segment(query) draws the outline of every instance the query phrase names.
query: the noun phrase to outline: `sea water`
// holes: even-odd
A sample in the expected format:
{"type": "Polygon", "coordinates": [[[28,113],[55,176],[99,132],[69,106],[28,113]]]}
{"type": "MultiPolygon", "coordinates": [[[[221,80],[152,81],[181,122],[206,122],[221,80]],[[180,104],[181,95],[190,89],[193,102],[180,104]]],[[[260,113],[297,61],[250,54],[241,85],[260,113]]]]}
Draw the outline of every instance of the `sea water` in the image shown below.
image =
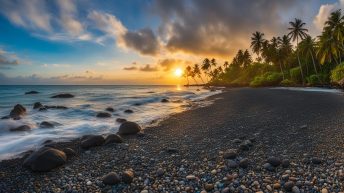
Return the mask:
{"type": "Polygon", "coordinates": [[[27,113],[21,120],[3,119],[0,120],[0,160],[12,158],[27,150],[32,149],[39,148],[43,142],[49,139],[56,141],[64,141],[79,137],[88,134],[99,134],[116,133],[121,123],[116,122],[116,118],[122,118],[139,123],[143,128],[156,123],[172,114],[184,111],[195,105],[206,105],[210,102],[204,99],[207,97],[222,92],[218,90],[214,92],[198,87],[168,86],[57,86],[0,86],[0,117],[8,115],[13,107],[17,104],[23,105],[26,109],[27,113]],[[45,105],[56,105],[69,107],[67,109],[49,109],[46,111],[41,111],[32,108],[35,102],[39,102],[45,105]],[[115,111],[111,112],[112,118],[96,118],[97,113],[104,111],[108,107],[112,107],[115,111]],[[40,128],[39,125],[43,121],[52,121],[57,122],[61,124],[53,128],[40,128]],[[67,99],[57,98],[50,98],[59,93],[70,93],[76,97],[67,99]],[[15,128],[25,124],[33,128],[29,131],[10,131],[11,128],[15,128]],[[27,91],[37,91],[40,93],[25,95],[27,91]],[[169,103],[162,103],[161,99],[168,99],[169,103]],[[130,114],[123,112],[128,109],[134,112],[130,114]]]}

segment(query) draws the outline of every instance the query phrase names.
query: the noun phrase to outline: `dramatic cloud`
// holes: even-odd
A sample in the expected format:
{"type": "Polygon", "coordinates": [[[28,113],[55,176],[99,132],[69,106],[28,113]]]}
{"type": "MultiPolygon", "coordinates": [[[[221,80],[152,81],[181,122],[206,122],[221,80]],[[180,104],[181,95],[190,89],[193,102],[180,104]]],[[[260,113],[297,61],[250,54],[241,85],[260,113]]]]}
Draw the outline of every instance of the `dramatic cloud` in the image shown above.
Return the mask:
{"type": "Polygon", "coordinates": [[[158,71],[158,68],[155,66],[151,66],[150,64],[146,64],[146,65],[138,69],[141,71],[146,72],[153,72],[158,71]]]}
{"type": "Polygon", "coordinates": [[[137,51],[142,54],[147,55],[155,55],[158,53],[159,49],[159,42],[157,38],[152,30],[148,28],[147,28],[134,32],[127,32],[123,37],[125,42],[127,46],[137,51]]]}
{"type": "MultiPolygon", "coordinates": [[[[212,55],[224,57],[232,55],[240,48],[245,48],[249,47],[249,42],[251,34],[256,30],[264,32],[267,36],[285,33],[286,27],[282,20],[282,13],[285,13],[294,8],[297,0],[283,1],[259,0],[260,1],[242,0],[233,0],[229,1],[217,0],[196,0],[184,1],[180,0],[170,1],[157,1],[155,3],[155,12],[160,15],[163,20],[160,30],[160,35],[165,42],[167,49],[172,52],[184,52],[201,55],[212,55]]],[[[299,6],[304,2],[298,1],[299,6]]]]}
{"type": "MultiPolygon", "coordinates": [[[[130,31],[122,24],[120,20],[118,20],[116,16],[106,13],[96,11],[92,11],[89,15],[88,18],[95,23],[96,27],[103,32],[108,36],[113,37],[116,41],[119,47],[132,49],[144,55],[156,55],[159,50],[159,42],[153,31],[149,28],[145,28],[137,31],[130,31]]],[[[99,38],[99,42],[106,40],[105,38],[99,38]]]]}
{"type": "Polygon", "coordinates": [[[313,22],[315,26],[318,30],[322,30],[323,27],[331,12],[332,12],[339,9],[344,9],[344,0],[339,0],[338,2],[331,4],[327,4],[321,5],[318,13],[314,19],[313,22]]]}
{"type": "Polygon", "coordinates": [[[176,67],[186,67],[184,66],[188,65],[192,63],[189,61],[187,61],[179,59],[163,59],[158,61],[158,65],[162,67],[164,71],[168,71],[176,67]]]}

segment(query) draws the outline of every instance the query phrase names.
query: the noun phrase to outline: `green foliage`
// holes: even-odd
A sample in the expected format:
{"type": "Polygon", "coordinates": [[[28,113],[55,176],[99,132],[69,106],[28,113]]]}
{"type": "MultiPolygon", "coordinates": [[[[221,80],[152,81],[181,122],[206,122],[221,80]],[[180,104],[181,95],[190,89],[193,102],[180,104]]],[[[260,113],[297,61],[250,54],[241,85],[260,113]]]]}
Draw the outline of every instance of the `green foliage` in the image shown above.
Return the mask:
{"type": "Polygon", "coordinates": [[[326,74],[317,74],[319,75],[314,74],[312,76],[311,74],[308,78],[307,76],[307,80],[308,84],[312,85],[310,86],[315,86],[325,84],[329,83],[328,82],[328,75],[326,74]]]}
{"type": "Polygon", "coordinates": [[[331,72],[331,77],[330,77],[332,82],[338,82],[342,79],[344,78],[344,62],[334,68],[331,72]]]}
{"type": "Polygon", "coordinates": [[[287,79],[283,80],[280,82],[281,87],[282,86],[286,86],[286,87],[290,86],[294,86],[297,84],[291,80],[287,79]]]}
{"type": "Polygon", "coordinates": [[[302,77],[300,67],[294,67],[296,68],[291,68],[289,72],[290,72],[290,77],[293,82],[297,83],[301,83],[302,81],[302,77]]]}
{"type": "Polygon", "coordinates": [[[260,76],[256,76],[253,80],[252,82],[251,80],[250,86],[254,87],[267,86],[275,86],[279,85],[279,84],[282,80],[282,75],[281,73],[273,72],[268,72],[260,76]]]}

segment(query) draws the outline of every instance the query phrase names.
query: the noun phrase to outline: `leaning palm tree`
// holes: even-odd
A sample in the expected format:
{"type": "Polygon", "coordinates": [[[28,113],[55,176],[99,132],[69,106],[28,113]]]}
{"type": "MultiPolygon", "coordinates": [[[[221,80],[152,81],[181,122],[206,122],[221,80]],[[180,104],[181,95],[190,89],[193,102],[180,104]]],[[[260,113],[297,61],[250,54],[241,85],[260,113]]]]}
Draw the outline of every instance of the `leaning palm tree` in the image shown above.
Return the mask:
{"type": "Polygon", "coordinates": [[[337,42],[332,36],[330,32],[325,30],[319,38],[318,44],[317,55],[319,57],[321,65],[322,64],[324,64],[326,62],[331,62],[334,60],[337,65],[339,64],[338,58],[343,51],[343,50],[337,42]]]}
{"type": "Polygon", "coordinates": [[[189,76],[191,76],[192,68],[189,66],[187,66],[183,75],[184,75],[185,78],[186,76],[187,82],[187,86],[189,86],[189,76]]]}
{"type": "Polygon", "coordinates": [[[257,61],[260,62],[261,60],[261,58],[260,53],[263,47],[263,42],[265,41],[263,37],[264,35],[265,34],[257,31],[256,32],[252,34],[251,41],[251,47],[253,51],[253,52],[257,54],[257,61]]]}
{"type": "Polygon", "coordinates": [[[198,64],[194,64],[193,71],[194,74],[199,78],[200,78],[203,84],[205,83],[202,77],[201,72],[201,71],[198,64]]]}
{"type": "Polygon", "coordinates": [[[316,74],[317,75],[318,75],[318,71],[316,67],[314,55],[314,49],[316,46],[315,38],[314,40],[311,36],[307,36],[301,43],[300,41],[299,49],[300,47],[300,52],[308,58],[309,58],[310,55],[312,61],[314,70],[316,74]]]}
{"type": "MultiPolygon", "coordinates": [[[[337,47],[340,49],[344,49],[344,14],[343,17],[340,8],[339,10],[332,12],[327,21],[325,22],[324,31],[328,32],[331,36],[336,44],[339,44],[335,47],[337,47]]],[[[338,57],[339,63],[341,63],[341,59],[342,55],[340,53],[338,57]]]]}
{"type": "Polygon", "coordinates": [[[207,58],[206,57],[203,61],[201,68],[204,72],[204,74],[206,75],[207,83],[209,80],[208,81],[209,73],[211,67],[210,60],[207,58]]]}
{"type": "Polygon", "coordinates": [[[287,29],[290,31],[288,35],[289,36],[295,41],[296,39],[296,48],[298,61],[301,73],[302,78],[302,82],[304,85],[304,76],[300,60],[298,47],[299,39],[299,38],[302,40],[307,37],[307,35],[308,29],[307,29],[303,27],[307,24],[302,21],[302,20],[295,18],[295,20],[294,22],[292,21],[288,23],[292,26],[287,29]]]}

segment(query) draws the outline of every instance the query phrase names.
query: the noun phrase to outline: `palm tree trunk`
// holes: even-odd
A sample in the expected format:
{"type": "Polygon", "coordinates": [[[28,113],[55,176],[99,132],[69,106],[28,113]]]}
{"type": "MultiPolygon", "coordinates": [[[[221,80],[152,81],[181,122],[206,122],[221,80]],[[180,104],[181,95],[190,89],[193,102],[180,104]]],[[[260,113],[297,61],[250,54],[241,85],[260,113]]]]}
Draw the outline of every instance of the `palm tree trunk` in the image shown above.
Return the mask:
{"type": "Polygon", "coordinates": [[[304,85],[304,76],[303,71],[300,60],[299,56],[298,43],[298,36],[297,39],[297,46],[296,44],[297,48],[297,56],[300,69],[302,78],[302,85],[304,85]]]}
{"type": "Polygon", "coordinates": [[[205,84],[205,83],[201,75],[198,77],[200,77],[203,84],[205,84]]]}
{"type": "Polygon", "coordinates": [[[314,69],[317,75],[318,75],[318,73],[315,62],[314,57],[312,51],[310,51],[310,53],[312,60],[314,69]]]}
{"type": "Polygon", "coordinates": [[[195,78],[193,77],[194,82],[195,80],[196,85],[198,85],[198,84],[195,78]]]}
{"type": "Polygon", "coordinates": [[[282,67],[281,62],[279,62],[280,69],[283,77],[283,81],[285,78],[284,73],[282,67]]]}

